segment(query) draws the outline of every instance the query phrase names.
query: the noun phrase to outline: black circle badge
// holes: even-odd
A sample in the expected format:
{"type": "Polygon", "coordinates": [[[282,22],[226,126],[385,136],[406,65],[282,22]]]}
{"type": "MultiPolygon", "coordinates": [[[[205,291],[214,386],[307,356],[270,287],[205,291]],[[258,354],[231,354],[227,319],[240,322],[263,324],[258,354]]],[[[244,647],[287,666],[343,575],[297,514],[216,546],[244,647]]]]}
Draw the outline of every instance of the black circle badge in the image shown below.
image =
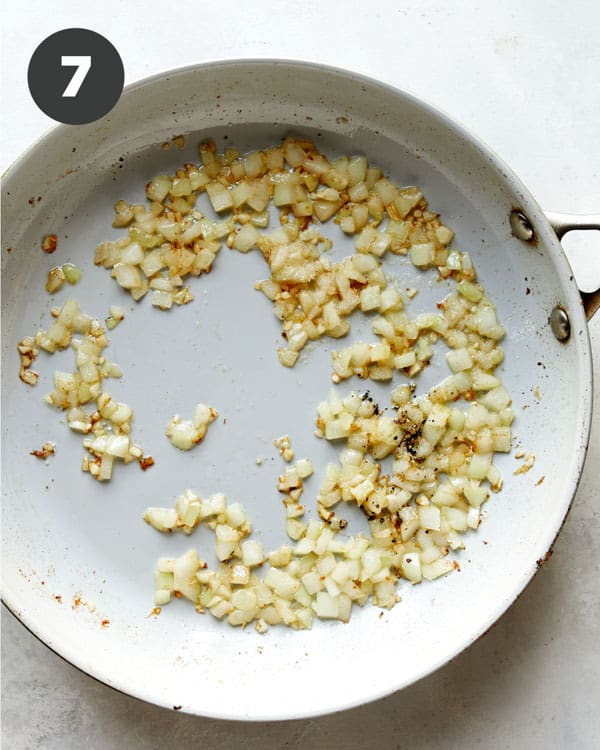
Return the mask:
{"type": "Polygon", "coordinates": [[[46,38],[36,49],[30,61],[28,71],[28,84],[31,95],[37,105],[46,115],[60,122],[73,125],[93,122],[106,114],[114,107],[122,92],[124,81],[124,70],[121,58],[114,46],[105,37],[91,30],[79,28],[60,30],[46,38]]]}

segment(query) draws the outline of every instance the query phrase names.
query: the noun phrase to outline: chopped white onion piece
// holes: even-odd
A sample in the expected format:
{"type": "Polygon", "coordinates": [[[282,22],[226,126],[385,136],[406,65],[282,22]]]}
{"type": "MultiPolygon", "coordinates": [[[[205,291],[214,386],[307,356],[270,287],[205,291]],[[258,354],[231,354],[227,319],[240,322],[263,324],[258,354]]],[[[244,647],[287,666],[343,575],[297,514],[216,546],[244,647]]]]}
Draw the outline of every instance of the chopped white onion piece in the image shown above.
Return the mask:
{"type": "MultiPolygon", "coordinates": [[[[328,465],[317,499],[318,519],[304,523],[303,483],[314,471],[309,459],[301,459],[282,473],[277,486],[284,495],[286,531],[296,544],[265,555],[259,543],[245,539],[252,529],[243,508],[219,495],[203,499],[188,490],[177,498],[174,511],[148,509],[156,529],[190,532],[203,522],[215,532],[217,554],[223,569],[212,571],[195,556],[179,558],[177,581],[156,577],[156,602],[168,602],[173,595],[192,599],[197,608],[241,627],[254,620],[260,633],[273,623],[310,628],[314,614],[347,621],[353,603],[393,607],[398,576],[414,582],[443,575],[455,567],[447,552],[463,547],[462,535],[480,524],[482,503],[503,484],[493,453],[511,451],[513,411],[509,394],[494,371],[505,356],[499,344],[505,332],[467,253],[450,247],[454,234],[428,206],[418,187],[399,187],[360,155],[330,160],[307,140],[288,138],[280,146],[244,155],[229,147],[220,155],[211,141],[200,145],[201,167],[187,164],[174,175],[159,175],[147,185],[148,206],[133,206],[121,200],[115,207],[115,226],[128,228],[126,237],[98,246],[95,258],[136,301],[152,289],[151,304],[165,310],[193,299],[185,277],[210,272],[222,241],[243,253],[257,247],[269,268],[269,277],[255,285],[271,301],[287,344],[276,351],[282,366],[294,367],[308,341],[347,335],[354,311],[373,313],[373,342],[356,342],[332,354],[332,378],[336,384],[355,375],[377,381],[392,380],[395,370],[412,379],[437,355],[434,345],[442,340],[451,374],[417,399],[407,383],[396,387],[390,400],[396,414],[380,410],[367,393],[333,394],[318,407],[317,436],[342,442],[339,465],[328,465]],[[408,255],[418,269],[435,268],[442,279],[453,279],[456,287],[433,311],[410,316],[399,290],[390,285],[379,259],[387,252],[408,255]],[[356,254],[338,262],[326,255],[332,242],[320,236],[318,223],[334,218],[341,231],[356,234],[356,254]],[[346,523],[337,510],[346,502],[356,503],[369,518],[370,536],[342,538],[338,533],[346,523]],[[227,221],[214,221],[196,209],[196,198],[205,190],[215,212],[232,211],[227,221]],[[279,209],[281,227],[265,235],[271,200],[279,209]],[[391,456],[391,473],[384,473],[380,461],[391,456]],[[262,580],[252,568],[270,564],[262,580]]],[[[103,393],[102,378],[121,375],[118,367],[104,359],[105,337],[94,321],[65,305],[48,331],[41,331],[22,353],[22,380],[35,382],[37,375],[28,369],[39,347],[51,352],[68,347],[75,332],[85,337],[74,341],[77,371],[58,376],[48,402],[67,411],[67,425],[84,435],[89,454],[82,465],[98,480],[109,479],[115,461],[139,460],[143,453],[130,439],[132,411],[103,393]],[[100,422],[92,405],[89,414],[81,405],[95,401],[100,422]]],[[[166,431],[174,444],[185,451],[201,440],[217,413],[200,405],[189,422],[174,417],[166,431]]],[[[294,459],[289,440],[278,448],[286,462],[294,459]]],[[[113,328],[120,318],[111,311],[106,327],[113,328]]],[[[407,287],[404,298],[411,300],[418,290],[407,287]]]]}
{"type": "Polygon", "coordinates": [[[192,421],[182,421],[178,414],[172,418],[168,424],[165,433],[175,447],[181,450],[189,450],[202,441],[206,433],[209,424],[217,418],[218,414],[213,408],[202,404],[198,404],[195,409],[194,415],[192,421]]]}

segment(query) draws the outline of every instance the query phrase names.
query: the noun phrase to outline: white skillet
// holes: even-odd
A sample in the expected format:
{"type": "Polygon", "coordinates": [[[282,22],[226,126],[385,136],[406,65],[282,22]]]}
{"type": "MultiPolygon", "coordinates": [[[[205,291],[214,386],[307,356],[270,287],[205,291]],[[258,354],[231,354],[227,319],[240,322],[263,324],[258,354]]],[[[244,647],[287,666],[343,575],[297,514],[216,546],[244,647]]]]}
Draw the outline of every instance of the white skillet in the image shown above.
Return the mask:
{"type": "MultiPolygon", "coordinates": [[[[79,127],[58,126],[26,152],[4,177],[2,258],[3,416],[2,580],[4,601],[26,627],[67,660],[108,685],[154,703],[202,715],[235,719],[269,720],[316,715],[363,703],[407,686],[447,662],[486,631],[519,595],[549,551],[573,498],[584,459],[591,417],[591,357],[584,309],[568,263],[548,218],[505,164],[471,134],[434,109],[393,88],[353,73],[302,63],[263,60],[213,63],[166,73],[128,87],[114,110],[99,122],[79,127]],[[222,250],[212,274],[193,281],[194,303],[166,314],[150,307],[148,299],[136,306],[92,260],[96,243],[119,234],[111,228],[112,206],[119,198],[142,201],[144,183],[156,174],[197,158],[197,143],[208,136],[244,150],[272,144],[288,133],[309,135],[329,154],[362,152],[400,183],[420,185],[435,211],[456,231],[456,246],[468,250],[508,332],[502,377],[514,398],[516,443],[537,456],[531,472],[514,478],[515,458],[500,458],[506,488],[486,505],[486,520],[459,557],[461,572],[429,584],[398,587],[403,601],[382,616],[374,606],[355,611],[349,625],[318,622],[308,633],[272,628],[266,636],[236,629],[195,613],[189,602],[175,601],[151,618],[154,563],[157,557],[176,555],[195,545],[208,557],[214,541],[201,530],[190,538],[158,535],[140,519],[146,505],[167,505],[187,486],[206,494],[218,491],[245,505],[262,542],[269,548],[284,541],[283,514],[274,484],[282,465],[272,439],[290,432],[297,457],[312,457],[318,473],[307,485],[306,498],[315,497],[321,471],[337,452],[313,436],[315,408],[330,388],[330,340],[313,346],[292,371],[280,367],[274,352],[281,339],[270,305],[252,286],[266,274],[261,258],[222,250]],[[55,369],[71,368],[71,352],[39,358],[40,383],[32,389],[19,382],[16,342],[49,322],[49,308],[72,296],[90,313],[105,318],[112,303],[125,307],[126,321],[112,333],[110,354],[126,374],[111,392],[134,406],[136,438],[157,462],[150,471],[118,466],[110,485],[100,485],[79,470],[82,440],[68,430],[61,415],[41,404],[55,369]],[[200,448],[185,455],[174,450],[162,435],[168,419],[177,412],[187,414],[198,400],[216,406],[221,416],[200,448]],[[59,260],[75,262],[84,272],[81,283],[50,298],[43,289],[47,270],[59,260]],[[48,439],[57,443],[57,452],[46,464],[28,454],[48,439]],[[39,250],[42,235],[57,232],[59,249],[50,257],[39,250]],[[186,136],[185,150],[160,147],[179,133],[186,136]],[[568,321],[570,336],[561,342],[558,335],[568,321]],[[96,604],[93,614],[76,598],[96,604]]],[[[411,310],[430,309],[445,289],[394,256],[385,267],[404,282],[421,288],[411,310]]],[[[446,373],[439,355],[418,384],[420,393],[446,373]]],[[[598,219],[551,218],[560,232],[576,224],[598,228],[598,219]]],[[[352,251],[335,226],[330,230],[340,257],[352,251]]],[[[355,337],[368,331],[368,321],[355,321],[355,337]]],[[[349,381],[342,390],[365,385],[349,381]]]]}

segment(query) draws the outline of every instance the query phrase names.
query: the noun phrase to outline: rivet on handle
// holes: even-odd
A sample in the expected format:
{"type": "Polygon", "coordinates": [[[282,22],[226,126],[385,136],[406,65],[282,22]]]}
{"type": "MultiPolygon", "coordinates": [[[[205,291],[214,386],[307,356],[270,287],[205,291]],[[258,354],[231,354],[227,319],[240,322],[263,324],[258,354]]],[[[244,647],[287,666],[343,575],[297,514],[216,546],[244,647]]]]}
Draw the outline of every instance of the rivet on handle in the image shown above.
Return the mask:
{"type": "Polygon", "coordinates": [[[534,230],[527,216],[518,208],[514,208],[510,214],[510,223],[513,236],[524,241],[531,242],[534,238],[534,230]]]}
{"type": "Polygon", "coordinates": [[[564,342],[568,340],[571,330],[570,320],[567,312],[561,306],[557,305],[553,309],[550,315],[550,323],[551,329],[557,340],[564,342]]]}

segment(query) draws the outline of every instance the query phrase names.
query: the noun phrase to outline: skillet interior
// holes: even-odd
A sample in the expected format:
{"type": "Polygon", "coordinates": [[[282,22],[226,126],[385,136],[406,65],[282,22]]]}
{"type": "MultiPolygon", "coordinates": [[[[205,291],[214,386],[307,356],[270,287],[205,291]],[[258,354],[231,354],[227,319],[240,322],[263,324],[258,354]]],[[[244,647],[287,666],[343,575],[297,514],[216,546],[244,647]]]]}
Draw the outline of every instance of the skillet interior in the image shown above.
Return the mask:
{"type": "MultiPolygon", "coordinates": [[[[58,127],[8,171],[3,187],[3,491],[2,522],[4,598],[25,624],[67,659],[105,682],[147,700],[201,714],[231,718],[271,719],[318,714],[364,702],[409,684],[444,663],[486,630],[521,592],[557,533],[575,489],[588,434],[591,402],[589,342],[569,265],[537,206],[504,165],[443,116],[411,98],[354,75],[303,64],[262,62],[219,63],[184,70],[134,85],[104,121],[79,128],[58,127]],[[272,629],[266,637],[221,625],[182,602],[171,603],[158,618],[145,618],[152,606],[152,570],[157,556],[178,554],[192,546],[212,550],[212,540],[200,532],[188,539],[158,536],[140,520],[145,506],[167,504],[188,485],[205,494],[220,491],[244,503],[265,547],[283,541],[283,518],[274,484],[281,467],[272,438],[289,431],[298,457],[311,456],[318,470],[304,497],[314,499],[320,471],[338,453],[313,437],[314,408],[329,390],[329,340],[312,347],[293,370],[284,370],[274,357],[280,331],[268,303],[251,287],[266,272],[260,257],[221,251],[212,274],[193,281],[194,303],[166,314],[150,308],[148,299],[136,306],[115,287],[107,272],[92,265],[96,242],[118,235],[110,226],[113,203],[120,198],[142,200],[144,183],[155,174],[196,158],[196,143],[208,136],[243,149],[269,145],[290,132],[311,135],[328,154],[362,152],[400,183],[420,185],[432,206],[457,233],[456,245],[469,251],[509,333],[502,376],[516,403],[515,441],[537,454],[534,470],[513,478],[514,457],[500,457],[506,488],[487,505],[487,520],[460,555],[461,572],[432,584],[401,586],[402,603],[381,618],[375,607],[355,612],[349,625],[318,623],[306,634],[272,629]],[[100,486],[79,471],[81,443],[40,400],[49,389],[54,369],[71,368],[71,353],[39,358],[40,382],[33,390],[19,382],[16,342],[49,321],[49,308],[71,296],[80,300],[85,309],[103,319],[111,303],[124,305],[127,320],[112,333],[110,356],[122,366],[126,377],[111,392],[134,406],[136,438],[157,460],[150,472],[119,466],[109,486],[100,486]],[[228,424],[215,423],[201,449],[176,455],[161,433],[174,412],[186,413],[199,400],[215,405],[228,424]],[[58,259],[74,261],[84,272],[82,283],[51,298],[43,291],[46,272],[58,259]],[[535,248],[511,237],[507,215],[518,204],[531,217],[539,237],[535,248]],[[571,311],[574,332],[569,342],[559,345],[546,322],[550,311],[558,301],[571,311]],[[57,442],[57,454],[46,466],[28,454],[46,439],[57,442]],[[53,257],[39,251],[40,236],[57,231],[60,247],[53,257]],[[160,143],[185,133],[187,148],[163,150],[160,143]],[[70,603],[78,593],[98,606],[94,615],[70,603]]],[[[445,292],[432,275],[420,275],[395,256],[387,266],[407,286],[417,282],[421,291],[410,310],[429,309],[445,292]]],[[[441,350],[417,387],[420,393],[445,374],[441,350]]],[[[352,250],[334,226],[329,230],[341,258],[352,250]]],[[[368,332],[368,320],[353,320],[354,335],[368,332]]],[[[350,380],[342,391],[364,385],[350,380]]]]}

